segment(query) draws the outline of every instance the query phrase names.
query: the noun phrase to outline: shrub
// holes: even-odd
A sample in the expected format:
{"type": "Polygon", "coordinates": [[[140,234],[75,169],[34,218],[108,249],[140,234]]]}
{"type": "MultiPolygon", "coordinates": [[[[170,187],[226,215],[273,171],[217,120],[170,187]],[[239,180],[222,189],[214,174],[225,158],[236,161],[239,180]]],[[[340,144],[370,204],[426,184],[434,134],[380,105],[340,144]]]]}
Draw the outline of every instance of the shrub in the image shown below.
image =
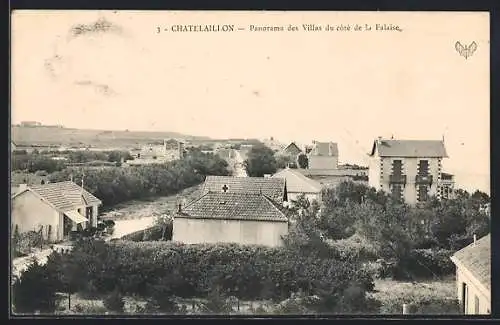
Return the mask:
{"type": "Polygon", "coordinates": [[[29,314],[39,311],[43,313],[51,313],[55,311],[57,299],[55,287],[51,277],[46,266],[39,265],[35,260],[28,268],[26,271],[21,274],[20,278],[16,279],[13,286],[13,300],[14,310],[16,313],[29,314]]]}
{"type": "Polygon", "coordinates": [[[415,249],[411,251],[410,255],[397,265],[404,270],[397,270],[406,273],[407,273],[413,277],[420,278],[443,277],[451,274],[455,271],[455,267],[450,258],[454,252],[449,250],[441,249],[415,249]]]}
{"type": "MultiPolygon", "coordinates": [[[[152,227],[144,230],[144,238],[141,240],[146,241],[157,241],[162,239],[163,229],[162,227],[158,226],[154,226],[152,227]]],[[[167,240],[171,240],[171,236],[167,236],[169,234],[166,234],[167,239],[167,240]]]]}
{"type": "Polygon", "coordinates": [[[430,299],[422,300],[412,308],[412,313],[416,314],[431,315],[458,315],[462,314],[460,306],[458,300],[452,299],[440,299],[432,298],[430,299]]]}
{"type": "MultiPolygon", "coordinates": [[[[122,202],[134,199],[143,199],[159,195],[171,195],[187,188],[201,183],[206,175],[228,175],[227,163],[216,155],[206,154],[200,151],[193,150],[183,159],[162,164],[141,166],[130,168],[124,168],[112,166],[100,169],[90,168],[81,169],[67,168],[59,172],[53,173],[48,177],[51,182],[66,181],[73,175],[76,183],[81,181],[83,173],[85,173],[85,182],[87,190],[103,201],[104,206],[110,206],[122,202]]],[[[87,160],[80,157],[79,152],[75,160],[87,160]]]]}
{"type": "Polygon", "coordinates": [[[77,313],[75,314],[90,315],[101,315],[105,314],[108,310],[106,307],[99,304],[95,302],[91,303],[79,304],[75,304],[72,308],[72,314],[77,313]]]}
{"type": "Polygon", "coordinates": [[[115,222],[112,220],[104,220],[102,223],[107,227],[113,227],[115,226],[115,222]]]}
{"type": "Polygon", "coordinates": [[[122,237],[122,241],[123,240],[138,242],[143,241],[145,234],[145,230],[140,230],[126,235],[122,237]]]}
{"type": "Polygon", "coordinates": [[[233,311],[232,305],[231,304],[225,295],[221,292],[221,288],[219,286],[215,286],[209,293],[206,303],[203,304],[202,309],[205,313],[223,314],[227,314],[233,311]]]}
{"type": "Polygon", "coordinates": [[[103,302],[105,307],[110,311],[120,313],[124,311],[125,302],[123,296],[116,290],[110,294],[105,298],[103,302]]]}
{"type": "Polygon", "coordinates": [[[338,251],[341,257],[347,259],[351,259],[365,261],[376,261],[378,254],[377,248],[367,240],[361,236],[354,235],[346,239],[344,239],[333,241],[329,241],[329,244],[338,251]]]}

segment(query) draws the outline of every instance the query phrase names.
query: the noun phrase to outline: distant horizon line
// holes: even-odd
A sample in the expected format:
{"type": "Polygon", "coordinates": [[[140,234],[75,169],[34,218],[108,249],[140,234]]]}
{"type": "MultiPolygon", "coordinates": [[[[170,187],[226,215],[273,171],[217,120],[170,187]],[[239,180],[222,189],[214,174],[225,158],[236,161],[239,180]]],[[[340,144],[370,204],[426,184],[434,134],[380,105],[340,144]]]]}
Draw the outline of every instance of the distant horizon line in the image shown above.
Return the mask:
{"type": "MultiPolygon", "coordinates": [[[[249,137],[217,137],[206,135],[198,135],[185,133],[181,131],[156,130],[134,129],[124,128],[126,129],[106,128],[78,127],[68,126],[61,124],[43,124],[42,122],[34,121],[22,121],[18,123],[12,123],[10,127],[27,127],[25,128],[48,127],[81,130],[83,130],[117,132],[133,132],[156,133],[172,133],[188,137],[203,138],[207,138],[211,140],[261,140],[265,140],[281,142],[283,144],[290,144],[294,143],[296,144],[305,145],[304,141],[290,140],[285,141],[275,136],[259,137],[255,136],[249,137]],[[27,126],[28,125],[23,126],[22,123],[40,123],[39,125],[27,126]]],[[[398,138],[396,137],[392,138],[377,136],[373,136],[373,142],[379,139],[386,140],[425,141],[441,141],[445,142],[445,138],[438,139],[432,138],[420,138],[416,139],[404,138],[398,138]]],[[[328,143],[330,142],[335,143],[339,143],[338,141],[326,140],[317,140],[312,138],[308,141],[312,143],[317,142],[328,143]]]]}

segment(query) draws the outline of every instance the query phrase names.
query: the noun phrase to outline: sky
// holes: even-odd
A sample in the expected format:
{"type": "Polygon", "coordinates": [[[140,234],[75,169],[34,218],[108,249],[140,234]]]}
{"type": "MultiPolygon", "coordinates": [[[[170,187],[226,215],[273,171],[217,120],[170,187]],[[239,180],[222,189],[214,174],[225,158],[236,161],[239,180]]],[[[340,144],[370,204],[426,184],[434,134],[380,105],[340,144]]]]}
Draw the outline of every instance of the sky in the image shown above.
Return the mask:
{"type": "Polygon", "coordinates": [[[379,12],[212,12],[40,11],[15,11],[12,17],[12,50],[11,109],[12,123],[29,120],[69,127],[114,130],[172,131],[216,138],[274,138],[284,142],[295,141],[301,144],[310,144],[312,140],[338,142],[341,162],[366,164],[373,140],[379,136],[403,139],[444,139],[450,158],[443,162],[444,170],[455,174],[458,186],[470,190],[478,189],[489,193],[489,123],[489,19],[487,13],[433,12],[425,13],[379,12]],[[245,30],[230,32],[173,32],[170,26],[178,24],[232,24],[245,30]],[[332,25],[372,25],[372,31],[333,31],[307,32],[302,30],[301,24],[332,25]],[[468,58],[459,55],[454,46],[457,41],[465,45],[475,41],[478,49],[468,58]],[[284,26],[285,32],[250,31],[249,26],[284,26]],[[376,23],[398,25],[403,31],[376,31],[376,23]],[[90,26],[99,21],[107,21],[107,31],[93,31],[80,27],[90,26]],[[299,31],[287,31],[288,25],[297,25],[299,31]]]}

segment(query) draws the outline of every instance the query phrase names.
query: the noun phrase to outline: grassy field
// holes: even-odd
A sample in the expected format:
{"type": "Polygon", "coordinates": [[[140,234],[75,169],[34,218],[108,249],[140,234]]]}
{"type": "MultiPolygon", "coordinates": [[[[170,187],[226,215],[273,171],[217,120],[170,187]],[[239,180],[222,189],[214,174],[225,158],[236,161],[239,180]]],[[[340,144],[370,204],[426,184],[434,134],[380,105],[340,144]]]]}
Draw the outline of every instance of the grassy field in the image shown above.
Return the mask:
{"type": "Polygon", "coordinates": [[[419,313],[434,314],[457,314],[458,310],[455,308],[454,303],[457,298],[456,293],[456,285],[455,278],[452,276],[444,279],[414,282],[396,281],[388,279],[381,279],[375,280],[375,288],[376,292],[372,293],[371,296],[381,302],[380,314],[402,314],[403,304],[426,304],[419,313]]]}
{"type": "Polygon", "coordinates": [[[193,139],[207,139],[204,137],[195,137],[174,132],[158,132],[136,131],[111,131],[82,129],[39,127],[27,127],[11,126],[11,137],[14,142],[19,145],[48,145],[80,146],[84,145],[105,148],[126,147],[145,144],[149,142],[154,141],[172,138],[193,139]]]}

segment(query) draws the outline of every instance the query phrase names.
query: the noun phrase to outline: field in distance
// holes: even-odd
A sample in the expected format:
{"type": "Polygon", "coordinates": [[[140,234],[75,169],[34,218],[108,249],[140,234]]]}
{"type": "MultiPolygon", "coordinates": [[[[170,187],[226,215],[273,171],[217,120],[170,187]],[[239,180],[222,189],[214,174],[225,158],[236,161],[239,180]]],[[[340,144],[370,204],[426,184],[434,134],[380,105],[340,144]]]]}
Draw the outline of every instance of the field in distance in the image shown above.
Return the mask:
{"type": "Polygon", "coordinates": [[[97,130],[85,129],[63,128],[37,126],[39,127],[29,127],[11,126],[11,139],[18,145],[45,146],[78,146],[76,147],[86,146],[106,148],[140,145],[171,138],[189,140],[208,140],[208,137],[196,137],[174,132],[140,131],[130,131],[126,130],[122,131],[97,130]]]}

